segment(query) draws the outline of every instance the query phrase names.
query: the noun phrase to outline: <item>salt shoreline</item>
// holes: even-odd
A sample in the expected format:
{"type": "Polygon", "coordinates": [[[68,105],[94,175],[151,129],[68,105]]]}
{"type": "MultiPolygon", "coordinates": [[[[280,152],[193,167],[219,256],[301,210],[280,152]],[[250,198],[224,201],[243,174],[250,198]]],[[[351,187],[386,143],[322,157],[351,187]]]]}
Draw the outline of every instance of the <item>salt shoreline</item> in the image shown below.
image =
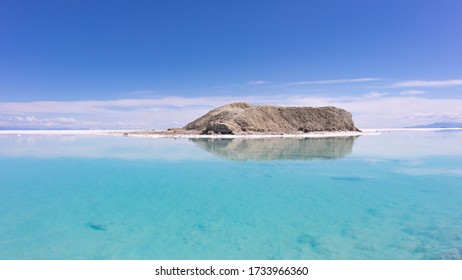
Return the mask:
{"type": "Polygon", "coordinates": [[[196,138],[215,139],[229,139],[244,138],[248,139],[269,138],[315,138],[338,137],[345,137],[378,134],[373,132],[369,133],[365,132],[321,132],[311,133],[289,134],[248,134],[242,135],[220,134],[206,135],[208,134],[189,134],[161,133],[163,132],[155,133],[145,133],[139,132],[131,134],[127,134],[122,132],[111,132],[110,135],[119,136],[124,136],[146,138],[185,138],[192,139],[190,138],[198,139],[196,138]]]}
{"type": "Polygon", "coordinates": [[[0,130],[0,135],[79,135],[99,135],[122,136],[149,138],[277,138],[311,138],[334,137],[343,137],[378,134],[374,132],[319,132],[311,133],[289,134],[259,134],[237,135],[222,135],[218,134],[212,135],[172,133],[169,133],[165,131],[146,131],[146,132],[138,130],[0,130]]]}
{"type": "Polygon", "coordinates": [[[385,132],[402,131],[428,132],[431,131],[462,131],[462,128],[381,128],[379,129],[363,129],[362,132],[347,131],[339,132],[318,132],[294,134],[259,134],[237,135],[218,135],[220,134],[211,135],[171,133],[166,133],[166,131],[146,131],[146,132],[138,130],[0,130],[0,135],[84,135],[99,135],[122,136],[150,138],[230,138],[308,138],[342,137],[370,135],[378,135],[385,132]]]}

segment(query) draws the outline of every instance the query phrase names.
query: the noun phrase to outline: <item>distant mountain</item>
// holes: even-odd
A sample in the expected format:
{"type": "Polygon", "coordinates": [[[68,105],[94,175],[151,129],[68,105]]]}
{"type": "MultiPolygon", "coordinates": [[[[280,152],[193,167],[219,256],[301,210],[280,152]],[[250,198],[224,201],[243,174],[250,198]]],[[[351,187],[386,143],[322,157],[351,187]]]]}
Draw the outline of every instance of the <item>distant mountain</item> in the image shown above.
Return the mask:
{"type": "Polygon", "coordinates": [[[434,123],[425,125],[419,125],[407,127],[405,128],[462,128],[462,123],[458,122],[438,122],[434,123]]]}

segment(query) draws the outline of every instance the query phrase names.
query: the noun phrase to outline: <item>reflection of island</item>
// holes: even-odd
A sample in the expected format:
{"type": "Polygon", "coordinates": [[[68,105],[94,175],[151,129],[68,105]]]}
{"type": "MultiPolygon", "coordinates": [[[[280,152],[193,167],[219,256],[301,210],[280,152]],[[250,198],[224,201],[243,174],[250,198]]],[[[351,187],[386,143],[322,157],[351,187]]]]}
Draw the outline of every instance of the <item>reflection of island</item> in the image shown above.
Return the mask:
{"type": "Polygon", "coordinates": [[[250,139],[212,139],[208,138],[198,139],[189,139],[192,141],[212,153],[229,160],[259,160],[263,161],[270,160],[300,160],[323,159],[334,159],[343,157],[351,153],[354,142],[357,136],[352,137],[339,137],[317,138],[272,138],[250,139]]]}

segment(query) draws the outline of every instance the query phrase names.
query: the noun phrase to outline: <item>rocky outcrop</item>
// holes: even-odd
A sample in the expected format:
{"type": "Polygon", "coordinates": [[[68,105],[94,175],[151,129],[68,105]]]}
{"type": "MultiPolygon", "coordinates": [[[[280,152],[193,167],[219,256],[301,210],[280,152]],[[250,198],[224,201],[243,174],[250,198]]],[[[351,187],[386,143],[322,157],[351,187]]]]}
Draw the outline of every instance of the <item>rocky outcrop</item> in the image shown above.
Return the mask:
{"type": "Polygon", "coordinates": [[[190,131],[197,131],[208,134],[242,134],[265,133],[284,133],[334,131],[360,131],[354,125],[351,114],[345,110],[331,106],[321,107],[291,107],[269,106],[255,106],[245,103],[233,103],[213,109],[203,116],[186,125],[183,129],[190,131]]]}

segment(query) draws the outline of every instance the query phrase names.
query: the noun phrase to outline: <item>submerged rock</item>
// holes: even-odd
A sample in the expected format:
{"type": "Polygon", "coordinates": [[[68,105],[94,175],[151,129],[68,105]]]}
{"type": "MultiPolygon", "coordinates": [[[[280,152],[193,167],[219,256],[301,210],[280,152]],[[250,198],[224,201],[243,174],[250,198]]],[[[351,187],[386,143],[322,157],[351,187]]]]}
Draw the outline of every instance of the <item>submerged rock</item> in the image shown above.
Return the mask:
{"type": "Polygon", "coordinates": [[[297,239],[297,243],[303,245],[308,245],[313,248],[314,248],[318,247],[319,243],[316,238],[308,234],[301,234],[297,239]]]}
{"type": "Polygon", "coordinates": [[[86,226],[91,229],[93,230],[100,231],[105,231],[107,230],[107,226],[102,224],[87,223],[86,226]]]}

